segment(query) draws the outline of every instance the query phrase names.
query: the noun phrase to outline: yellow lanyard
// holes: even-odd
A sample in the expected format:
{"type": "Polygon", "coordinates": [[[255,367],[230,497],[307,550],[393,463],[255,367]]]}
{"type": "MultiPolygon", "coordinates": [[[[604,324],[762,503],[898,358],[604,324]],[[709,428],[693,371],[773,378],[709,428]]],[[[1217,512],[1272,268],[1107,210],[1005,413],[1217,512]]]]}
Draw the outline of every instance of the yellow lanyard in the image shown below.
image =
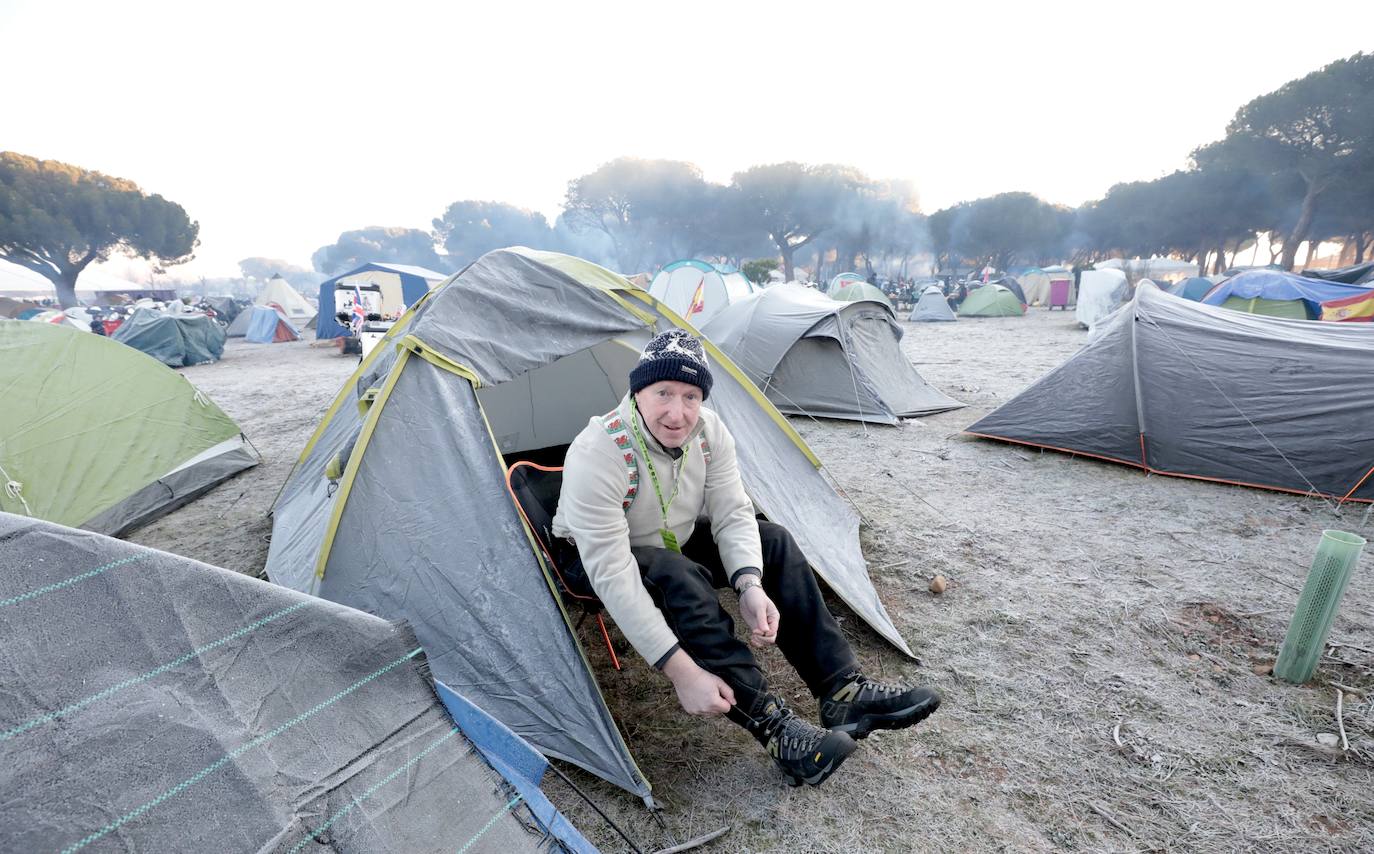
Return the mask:
{"type": "Polygon", "coordinates": [[[668,511],[677,496],[681,482],[681,475],[690,452],[690,444],[685,448],[681,457],[674,465],[674,482],[673,491],[665,503],[660,484],[648,447],[639,424],[637,405],[632,402],[632,416],[631,425],[636,438],[642,450],[645,463],[659,503],[662,521],[660,532],[665,548],[681,554],[681,549],[676,537],[668,523],[668,511]]]}

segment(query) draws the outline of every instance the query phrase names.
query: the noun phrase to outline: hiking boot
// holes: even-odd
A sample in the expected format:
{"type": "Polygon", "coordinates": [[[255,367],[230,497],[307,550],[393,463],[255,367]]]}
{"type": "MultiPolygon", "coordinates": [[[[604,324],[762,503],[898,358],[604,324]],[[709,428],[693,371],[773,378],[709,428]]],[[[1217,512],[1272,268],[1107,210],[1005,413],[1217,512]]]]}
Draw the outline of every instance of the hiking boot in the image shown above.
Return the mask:
{"type": "Polygon", "coordinates": [[[839,686],[820,699],[820,725],[832,730],[849,734],[855,739],[862,739],[875,729],[899,729],[911,726],[925,719],[938,708],[942,698],[935,692],[927,688],[888,684],[871,680],[859,673],[851,673],[844,677],[839,686]]]}
{"type": "Polygon", "coordinates": [[[764,747],[792,786],[818,785],[830,776],[857,747],[852,738],[845,733],[823,729],[799,717],[776,698],[768,697],[763,710],[764,716],[753,719],[748,728],[764,747]]]}

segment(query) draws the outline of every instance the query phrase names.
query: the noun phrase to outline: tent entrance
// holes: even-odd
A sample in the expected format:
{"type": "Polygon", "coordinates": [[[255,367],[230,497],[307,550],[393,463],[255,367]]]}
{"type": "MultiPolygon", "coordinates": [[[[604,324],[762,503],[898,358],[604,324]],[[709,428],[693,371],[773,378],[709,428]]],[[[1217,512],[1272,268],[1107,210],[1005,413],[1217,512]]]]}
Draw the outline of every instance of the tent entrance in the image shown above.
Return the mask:
{"type": "Polygon", "coordinates": [[[553,451],[566,448],[592,417],[613,410],[628,390],[630,372],[638,361],[641,346],[616,338],[567,356],[507,382],[477,390],[477,397],[500,453],[507,458],[513,455],[545,464],[562,465],[562,454],[558,452],[556,460],[536,459],[525,452],[547,449],[553,451]]]}

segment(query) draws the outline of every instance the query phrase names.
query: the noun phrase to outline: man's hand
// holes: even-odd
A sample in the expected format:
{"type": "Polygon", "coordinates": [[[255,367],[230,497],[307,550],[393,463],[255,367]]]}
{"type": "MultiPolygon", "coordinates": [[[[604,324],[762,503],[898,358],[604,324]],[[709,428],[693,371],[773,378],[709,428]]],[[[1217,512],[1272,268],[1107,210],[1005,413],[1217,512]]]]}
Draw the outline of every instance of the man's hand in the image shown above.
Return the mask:
{"type": "Polygon", "coordinates": [[[685,651],[677,649],[662,669],[672,682],[681,706],[689,715],[712,716],[724,714],[735,704],[735,697],[730,686],[718,677],[701,668],[685,651]]]}
{"type": "Polygon", "coordinates": [[[751,586],[740,596],[739,604],[742,617],[751,630],[750,643],[757,648],[775,643],[779,625],[779,611],[761,586],[751,586]]]}

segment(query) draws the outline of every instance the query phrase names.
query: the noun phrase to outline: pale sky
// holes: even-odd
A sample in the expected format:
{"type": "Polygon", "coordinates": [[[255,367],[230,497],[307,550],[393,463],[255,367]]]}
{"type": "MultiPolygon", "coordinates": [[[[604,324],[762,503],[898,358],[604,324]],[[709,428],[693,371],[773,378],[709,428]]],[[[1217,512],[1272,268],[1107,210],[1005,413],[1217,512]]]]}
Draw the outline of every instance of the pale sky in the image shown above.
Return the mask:
{"type": "Polygon", "coordinates": [[[927,213],[960,200],[1020,189],[1069,206],[1100,196],[1115,182],[1154,178],[1184,166],[1192,148],[1219,137],[1239,105],[1335,59],[1374,48],[1374,1],[1315,2],[992,3],[794,2],[597,3],[239,2],[222,4],[0,0],[0,148],[119,175],[182,204],[202,226],[196,260],[177,272],[236,276],[239,258],[266,255],[308,267],[310,254],[348,229],[377,225],[423,228],[460,198],[503,201],[557,216],[568,181],[622,155],[690,160],[715,182],[751,165],[788,160],[849,163],[876,178],[911,178],[927,213]]]}

